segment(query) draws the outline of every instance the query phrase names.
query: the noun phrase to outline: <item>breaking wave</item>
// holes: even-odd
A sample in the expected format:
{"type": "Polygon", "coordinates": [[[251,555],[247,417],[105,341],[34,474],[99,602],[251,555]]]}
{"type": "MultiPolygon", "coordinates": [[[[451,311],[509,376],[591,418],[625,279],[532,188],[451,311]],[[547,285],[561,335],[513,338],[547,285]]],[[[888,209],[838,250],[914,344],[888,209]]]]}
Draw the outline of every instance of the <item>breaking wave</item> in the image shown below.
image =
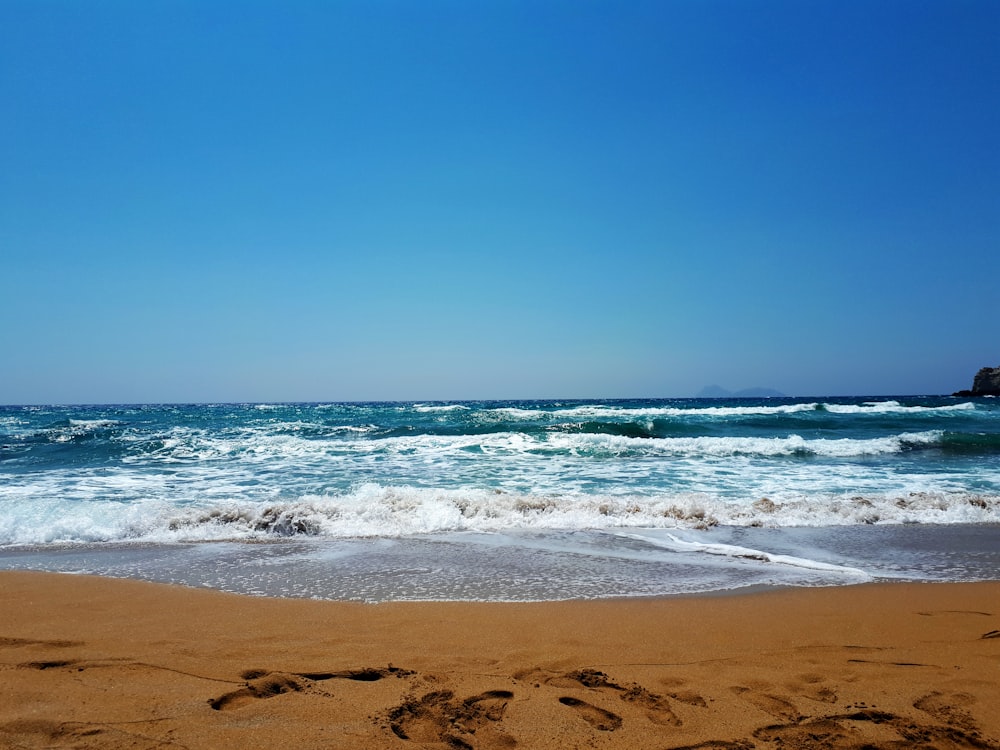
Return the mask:
{"type": "Polygon", "coordinates": [[[89,501],[68,505],[42,497],[7,515],[0,522],[0,545],[106,542],[186,542],[259,539],[298,536],[338,538],[393,537],[461,531],[496,532],[515,530],[675,528],[706,528],[714,526],[827,526],[860,524],[951,523],[1000,523],[1000,496],[941,492],[910,493],[870,496],[854,495],[806,496],[775,500],[768,498],[734,500],[697,492],[671,496],[541,495],[490,490],[449,490],[367,484],[345,494],[305,496],[290,502],[209,502],[181,508],[162,500],[127,505],[106,501],[89,501]]]}

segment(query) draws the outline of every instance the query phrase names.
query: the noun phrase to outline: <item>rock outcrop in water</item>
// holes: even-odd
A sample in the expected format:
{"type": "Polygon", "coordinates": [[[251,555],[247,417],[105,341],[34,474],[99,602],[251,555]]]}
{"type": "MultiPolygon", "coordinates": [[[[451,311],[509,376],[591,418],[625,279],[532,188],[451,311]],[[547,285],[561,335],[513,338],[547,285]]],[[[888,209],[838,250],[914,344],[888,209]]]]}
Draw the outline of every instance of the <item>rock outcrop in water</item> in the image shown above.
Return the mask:
{"type": "Polygon", "coordinates": [[[958,391],[953,395],[962,397],[975,396],[1000,396],[1000,367],[984,367],[975,375],[972,389],[958,391]]]}

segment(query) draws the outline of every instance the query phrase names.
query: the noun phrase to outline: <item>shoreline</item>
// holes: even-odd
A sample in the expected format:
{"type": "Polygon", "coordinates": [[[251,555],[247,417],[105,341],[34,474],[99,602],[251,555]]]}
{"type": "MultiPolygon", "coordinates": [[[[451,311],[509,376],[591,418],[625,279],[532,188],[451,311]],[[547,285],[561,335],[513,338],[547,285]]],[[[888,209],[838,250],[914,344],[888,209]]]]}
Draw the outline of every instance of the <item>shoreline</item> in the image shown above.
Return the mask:
{"type": "Polygon", "coordinates": [[[20,747],[215,747],[235,743],[244,746],[450,748],[654,747],[658,748],[899,747],[1000,748],[1000,583],[878,583],[689,596],[512,603],[468,602],[391,602],[376,604],[256,597],[133,580],[21,571],[0,574],[0,745],[20,747]]]}
{"type": "Polygon", "coordinates": [[[185,585],[250,595],[374,603],[390,601],[556,601],[722,595],[763,588],[836,586],[883,581],[971,581],[1000,579],[1000,524],[902,525],[887,524],[838,527],[715,527],[704,531],[646,529],[628,535],[597,529],[557,532],[515,530],[503,534],[445,533],[381,539],[305,537],[250,542],[106,543],[0,549],[0,570],[31,570],[96,575],[185,585]]]}

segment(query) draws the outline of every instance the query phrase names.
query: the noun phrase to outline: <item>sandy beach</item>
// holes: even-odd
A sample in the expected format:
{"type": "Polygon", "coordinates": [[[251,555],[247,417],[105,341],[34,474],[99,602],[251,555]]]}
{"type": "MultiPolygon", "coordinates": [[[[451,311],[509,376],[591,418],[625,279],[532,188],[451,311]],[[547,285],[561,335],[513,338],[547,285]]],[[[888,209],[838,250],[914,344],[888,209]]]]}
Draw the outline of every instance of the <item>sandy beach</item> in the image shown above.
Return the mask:
{"type": "Polygon", "coordinates": [[[868,585],[827,589],[798,589],[716,597],[517,604],[425,603],[362,604],[248,597],[143,582],[27,572],[3,572],[0,580],[0,747],[149,748],[279,747],[626,748],[1000,748],[1000,583],[868,585]]]}

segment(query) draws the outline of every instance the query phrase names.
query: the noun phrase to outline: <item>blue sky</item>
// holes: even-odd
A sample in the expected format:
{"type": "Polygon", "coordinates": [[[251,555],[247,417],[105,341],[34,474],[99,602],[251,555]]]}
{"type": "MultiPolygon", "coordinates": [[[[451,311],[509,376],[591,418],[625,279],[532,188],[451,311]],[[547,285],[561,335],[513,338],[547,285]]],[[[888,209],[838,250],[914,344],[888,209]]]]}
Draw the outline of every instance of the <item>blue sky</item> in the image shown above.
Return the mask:
{"type": "Polygon", "coordinates": [[[0,403],[432,399],[687,396],[714,382],[732,389],[766,385],[792,395],[941,393],[969,386],[977,368],[1000,363],[1000,2],[698,0],[671,2],[440,1],[258,2],[3,0],[0,14],[0,403]]]}

